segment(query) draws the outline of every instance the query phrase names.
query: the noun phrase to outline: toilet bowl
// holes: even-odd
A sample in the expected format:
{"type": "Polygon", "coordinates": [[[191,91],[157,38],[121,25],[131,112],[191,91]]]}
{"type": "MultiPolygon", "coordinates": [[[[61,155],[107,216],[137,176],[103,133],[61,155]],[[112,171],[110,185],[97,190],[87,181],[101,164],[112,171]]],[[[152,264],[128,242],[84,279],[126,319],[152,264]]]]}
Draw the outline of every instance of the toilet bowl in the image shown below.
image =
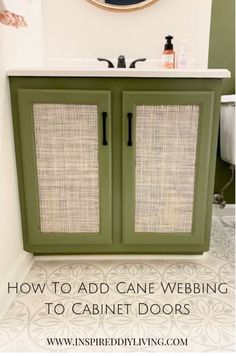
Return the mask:
{"type": "Polygon", "coordinates": [[[229,167],[231,174],[229,179],[222,188],[219,193],[215,193],[213,199],[213,203],[219,205],[220,208],[224,208],[226,206],[226,202],[224,198],[224,191],[230,186],[234,179],[235,169],[235,95],[225,95],[221,97],[220,127],[220,151],[221,159],[228,163],[229,163],[229,167]]]}
{"type": "Polygon", "coordinates": [[[226,161],[230,164],[235,166],[235,99],[236,95],[225,95],[221,97],[221,102],[220,125],[220,152],[222,160],[226,161]]]}

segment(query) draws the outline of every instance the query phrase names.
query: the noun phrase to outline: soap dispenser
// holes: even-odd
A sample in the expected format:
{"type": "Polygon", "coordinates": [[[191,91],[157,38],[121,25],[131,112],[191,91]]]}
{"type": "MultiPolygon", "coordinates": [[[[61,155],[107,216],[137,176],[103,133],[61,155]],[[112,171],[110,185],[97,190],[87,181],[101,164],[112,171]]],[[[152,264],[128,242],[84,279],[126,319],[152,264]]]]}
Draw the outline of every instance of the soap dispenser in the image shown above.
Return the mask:
{"type": "Polygon", "coordinates": [[[189,64],[188,53],[187,48],[188,40],[184,39],[186,40],[182,40],[180,50],[178,57],[177,64],[177,68],[181,69],[185,69],[189,68],[189,64]]]}
{"type": "Polygon", "coordinates": [[[164,48],[164,50],[162,56],[162,65],[164,69],[171,69],[175,68],[175,53],[173,48],[173,44],[172,42],[173,36],[168,35],[168,36],[165,37],[166,41],[164,48]]]}

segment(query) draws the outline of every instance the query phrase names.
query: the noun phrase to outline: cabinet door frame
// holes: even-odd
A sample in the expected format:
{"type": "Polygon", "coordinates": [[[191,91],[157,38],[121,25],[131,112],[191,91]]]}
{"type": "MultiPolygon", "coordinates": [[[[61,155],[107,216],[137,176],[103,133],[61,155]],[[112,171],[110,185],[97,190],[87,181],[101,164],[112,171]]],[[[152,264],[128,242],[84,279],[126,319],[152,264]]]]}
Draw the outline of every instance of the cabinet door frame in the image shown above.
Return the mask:
{"type": "Polygon", "coordinates": [[[194,251],[194,246],[197,248],[205,243],[205,222],[207,218],[208,188],[208,183],[209,167],[211,156],[211,145],[213,121],[214,99],[215,93],[210,91],[123,91],[123,131],[122,143],[122,240],[124,244],[133,245],[159,245],[172,246],[172,250],[175,245],[191,245],[194,251]],[[197,142],[195,179],[194,188],[193,217],[192,231],[189,233],[154,233],[134,232],[135,206],[135,147],[136,105],[199,105],[198,135],[197,142]],[[127,146],[127,140],[128,134],[127,115],[130,111],[133,115],[132,122],[132,136],[133,146],[127,146]]]}
{"type": "Polygon", "coordinates": [[[24,194],[25,198],[23,203],[24,215],[26,220],[27,236],[24,236],[24,242],[26,246],[39,245],[66,245],[64,246],[79,244],[85,245],[96,244],[112,244],[112,186],[111,155],[112,151],[111,124],[111,96],[110,91],[100,90],[77,90],[45,89],[17,89],[19,117],[19,127],[20,131],[19,135],[20,143],[24,194]],[[36,151],[34,135],[33,105],[38,103],[59,104],[97,105],[98,109],[98,138],[99,142],[98,146],[99,150],[98,154],[99,164],[99,198],[100,220],[100,229],[99,233],[65,233],[61,232],[45,233],[40,230],[40,218],[37,177],[36,156],[36,151]],[[102,145],[102,135],[103,131],[102,120],[102,112],[107,112],[107,135],[108,145],[102,145]]]}

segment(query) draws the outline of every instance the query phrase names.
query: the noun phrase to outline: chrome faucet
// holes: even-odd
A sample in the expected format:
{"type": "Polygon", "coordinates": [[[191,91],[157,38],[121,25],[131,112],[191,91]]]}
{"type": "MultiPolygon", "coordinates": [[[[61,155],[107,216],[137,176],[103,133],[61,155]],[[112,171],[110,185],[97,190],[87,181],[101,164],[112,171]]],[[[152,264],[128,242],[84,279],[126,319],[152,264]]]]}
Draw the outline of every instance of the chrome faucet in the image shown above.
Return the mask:
{"type": "MultiPolygon", "coordinates": [[[[117,68],[126,68],[126,63],[125,56],[121,55],[118,58],[117,64],[117,68]]],[[[146,61],[146,58],[140,58],[131,62],[129,68],[136,68],[136,63],[142,61],[142,62],[146,61]]],[[[104,61],[108,63],[108,68],[114,68],[114,64],[109,60],[104,58],[97,58],[98,61],[104,61]]]]}

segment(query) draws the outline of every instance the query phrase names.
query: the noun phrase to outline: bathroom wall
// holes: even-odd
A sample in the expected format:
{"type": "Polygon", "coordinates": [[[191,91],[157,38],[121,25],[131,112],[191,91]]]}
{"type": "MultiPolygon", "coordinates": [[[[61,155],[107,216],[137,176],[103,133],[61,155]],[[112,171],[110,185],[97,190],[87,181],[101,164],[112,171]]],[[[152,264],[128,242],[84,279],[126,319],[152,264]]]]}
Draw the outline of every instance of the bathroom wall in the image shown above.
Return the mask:
{"type": "Polygon", "coordinates": [[[111,57],[116,57],[121,54],[131,58],[140,57],[144,56],[155,59],[159,58],[163,49],[164,39],[165,35],[170,34],[174,35],[174,42],[177,52],[181,40],[186,38],[191,40],[189,47],[190,56],[195,59],[197,67],[207,67],[211,8],[211,0],[161,0],[149,7],[138,11],[126,13],[118,13],[109,11],[93,6],[85,0],[43,0],[44,10],[45,34],[45,53],[46,57],[58,58],[79,57],[96,57],[100,56],[111,57]]]}
{"type": "MultiPolygon", "coordinates": [[[[225,1],[219,0],[213,0],[212,7],[212,15],[210,39],[209,58],[209,68],[228,68],[231,72],[231,78],[224,81],[223,86],[222,94],[235,94],[235,0],[229,0],[225,1]]],[[[230,179],[230,174],[229,165],[220,158],[220,146],[218,143],[218,150],[215,183],[215,192],[219,193],[223,186],[230,179]]],[[[224,196],[227,203],[235,203],[235,180],[225,191],[224,196]]]]}
{"type": "MultiPolygon", "coordinates": [[[[45,54],[46,58],[96,57],[100,56],[111,57],[117,57],[120,53],[132,58],[146,56],[150,58],[159,58],[163,47],[163,39],[166,34],[173,34],[175,47],[177,53],[181,39],[187,38],[191,39],[189,46],[190,55],[196,62],[196,67],[208,67],[208,51],[209,53],[209,68],[229,68],[233,74],[231,80],[224,81],[224,88],[223,93],[234,93],[234,0],[160,0],[151,6],[139,11],[128,13],[117,13],[100,9],[92,5],[85,0],[43,0],[45,37],[45,54]]],[[[218,193],[229,177],[228,165],[220,159],[218,151],[215,191],[218,193]]],[[[234,184],[225,193],[227,202],[234,202],[234,184]]]]}
{"type": "MultiPolygon", "coordinates": [[[[27,28],[17,29],[0,24],[0,168],[0,266],[0,285],[2,288],[6,285],[5,281],[10,280],[15,277],[17,272],[20,273],[29,263],[31,256],[23,251],[22,243],[20,214],[17,181],[13,134],[9,90],[8,81],[5,74],[7,67],[30,66],[42,64],[43,58],[43,40],[42,21],[41,0],[21,0],[21,7],[29,26],[27,28]]],[[[6,302],[6,296],[1,288],[0,290],[0,314],[4,303],[6,302]]]]}

